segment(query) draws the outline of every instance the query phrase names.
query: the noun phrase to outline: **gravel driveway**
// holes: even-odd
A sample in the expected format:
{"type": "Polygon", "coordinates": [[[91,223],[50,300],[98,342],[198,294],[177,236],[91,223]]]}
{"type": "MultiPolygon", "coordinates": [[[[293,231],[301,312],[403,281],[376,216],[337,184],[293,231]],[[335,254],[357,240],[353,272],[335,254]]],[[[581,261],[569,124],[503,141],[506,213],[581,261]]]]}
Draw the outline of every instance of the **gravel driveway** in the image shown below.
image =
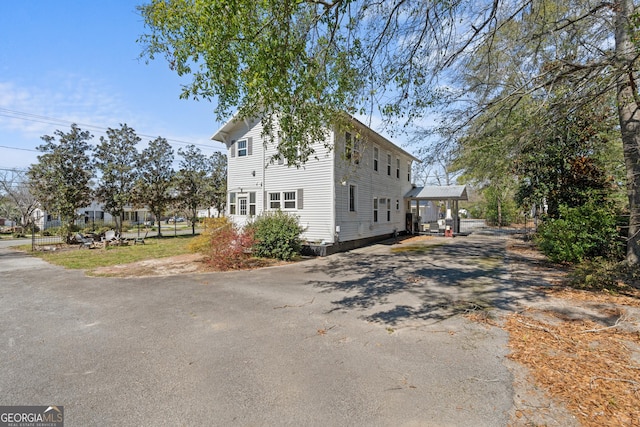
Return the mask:
{"type": "Polygon", "coordinates": [[[85,277],[82,272],[67,270],[0,248],[0,405],[64,405],[66,426],[118,425],[126,426],[197,425],[234,426],[507,426],[514,407],[513,375],[505,363],[507,336],[501,329],[469,321],[462,314],[513,309],[519,300],[539,298],[510,277],[505,266],[505,240],[494,236],[474,236],[433,240],[428,248],[397,251],[398,247],[383,244],[294,264],[251,271],[127,279],[85,277]]]}

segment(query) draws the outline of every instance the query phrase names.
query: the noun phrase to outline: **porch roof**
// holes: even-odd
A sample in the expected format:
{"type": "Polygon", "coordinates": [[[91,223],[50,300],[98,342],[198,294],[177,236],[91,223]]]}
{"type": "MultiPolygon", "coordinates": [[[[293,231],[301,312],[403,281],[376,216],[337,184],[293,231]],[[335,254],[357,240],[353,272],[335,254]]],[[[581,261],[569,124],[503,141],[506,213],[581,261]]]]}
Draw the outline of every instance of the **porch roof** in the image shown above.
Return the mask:
{"type": "Polygon", "coordinates": [[[468,200],[466,185],[455,185],[453,186],[434,186],[416,187],[409,191],[404,198],[426,200],[468,200]]]}

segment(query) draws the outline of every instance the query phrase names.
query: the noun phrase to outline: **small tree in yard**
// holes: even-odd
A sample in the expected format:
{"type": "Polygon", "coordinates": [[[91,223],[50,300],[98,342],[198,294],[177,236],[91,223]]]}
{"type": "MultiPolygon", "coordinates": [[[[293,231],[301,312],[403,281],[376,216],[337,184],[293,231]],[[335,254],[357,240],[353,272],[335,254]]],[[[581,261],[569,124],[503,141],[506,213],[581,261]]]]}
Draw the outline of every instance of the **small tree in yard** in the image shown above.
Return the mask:
{"type": "Polygon", "coordinates": [[[300,253],[301,247],[300,235],[304,229],[299,225],[297,216],[289,215],[281,211],[266,212],[245,228],[253,231],[253,235],[256,242],[253,246],[253,254],[258,257],[273,258],[283,260],[290,260],[300,253]]]}

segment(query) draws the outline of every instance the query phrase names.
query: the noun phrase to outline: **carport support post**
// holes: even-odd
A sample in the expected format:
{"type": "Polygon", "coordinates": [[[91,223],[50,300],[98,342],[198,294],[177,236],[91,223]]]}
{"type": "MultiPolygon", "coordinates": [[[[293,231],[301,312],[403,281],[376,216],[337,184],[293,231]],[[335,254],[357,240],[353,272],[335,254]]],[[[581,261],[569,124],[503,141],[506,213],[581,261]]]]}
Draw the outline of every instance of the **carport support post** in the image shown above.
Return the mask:
{"type": "Polygon", "coordinates": [[[454,200],[454,209],[453,213],[454,221],[454,234],[458,234],[460,231],[460,219],[459,214],[458,199],[454,200]]]}

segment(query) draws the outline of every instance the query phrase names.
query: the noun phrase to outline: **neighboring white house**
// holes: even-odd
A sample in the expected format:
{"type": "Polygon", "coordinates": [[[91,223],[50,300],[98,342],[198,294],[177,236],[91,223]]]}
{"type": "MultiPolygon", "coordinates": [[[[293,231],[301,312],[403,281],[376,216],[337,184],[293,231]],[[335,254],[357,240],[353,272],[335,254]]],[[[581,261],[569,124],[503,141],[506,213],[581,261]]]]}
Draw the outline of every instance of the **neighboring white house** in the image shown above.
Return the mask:
{"type": "Polygon", "coordinates": [[[411,172],[412,163],[419,160],[355,119],[350,120],[353,128],[345,131],[334,128],[327,132],[327,140],[314,145],[315,154],[300,168],[290,167],[282,160],[273,162],[272,157],[278,153],[272,144],[266,144],[262,136],[261,120],[241,120],[234,118],[217,131],[211,138],[225,144],[228,150],[228,193],[227,214],[237,225],[243,225],[253,217],[266,211],[279,209],[297,215],[304,230],[302,237],[310,246],[329,249],[318,249],[322,254],[355,247],[405,230],[407,206],[403,197],[413,188],[411,172]]]}
{"type": "MultiPolygon", "coordinates": [[[[94,201],[88,206],[77,209],[76,214],[77,215],[76,224],[82,226],[89,226],[97,222],[109,224],[114,222],[113,216],[104,211],[104,207],[99,203],[94,201]]],[[[52,227],[61,226],[59,217],[51,214],[37,207],[32,214],[36,226],[43,230],[52,227]]],[[[144,222],[152,217],[151,213],[146,208],[138,209],[131,207],[125,207],[123,220],[133,222],[144,222]]]]}

